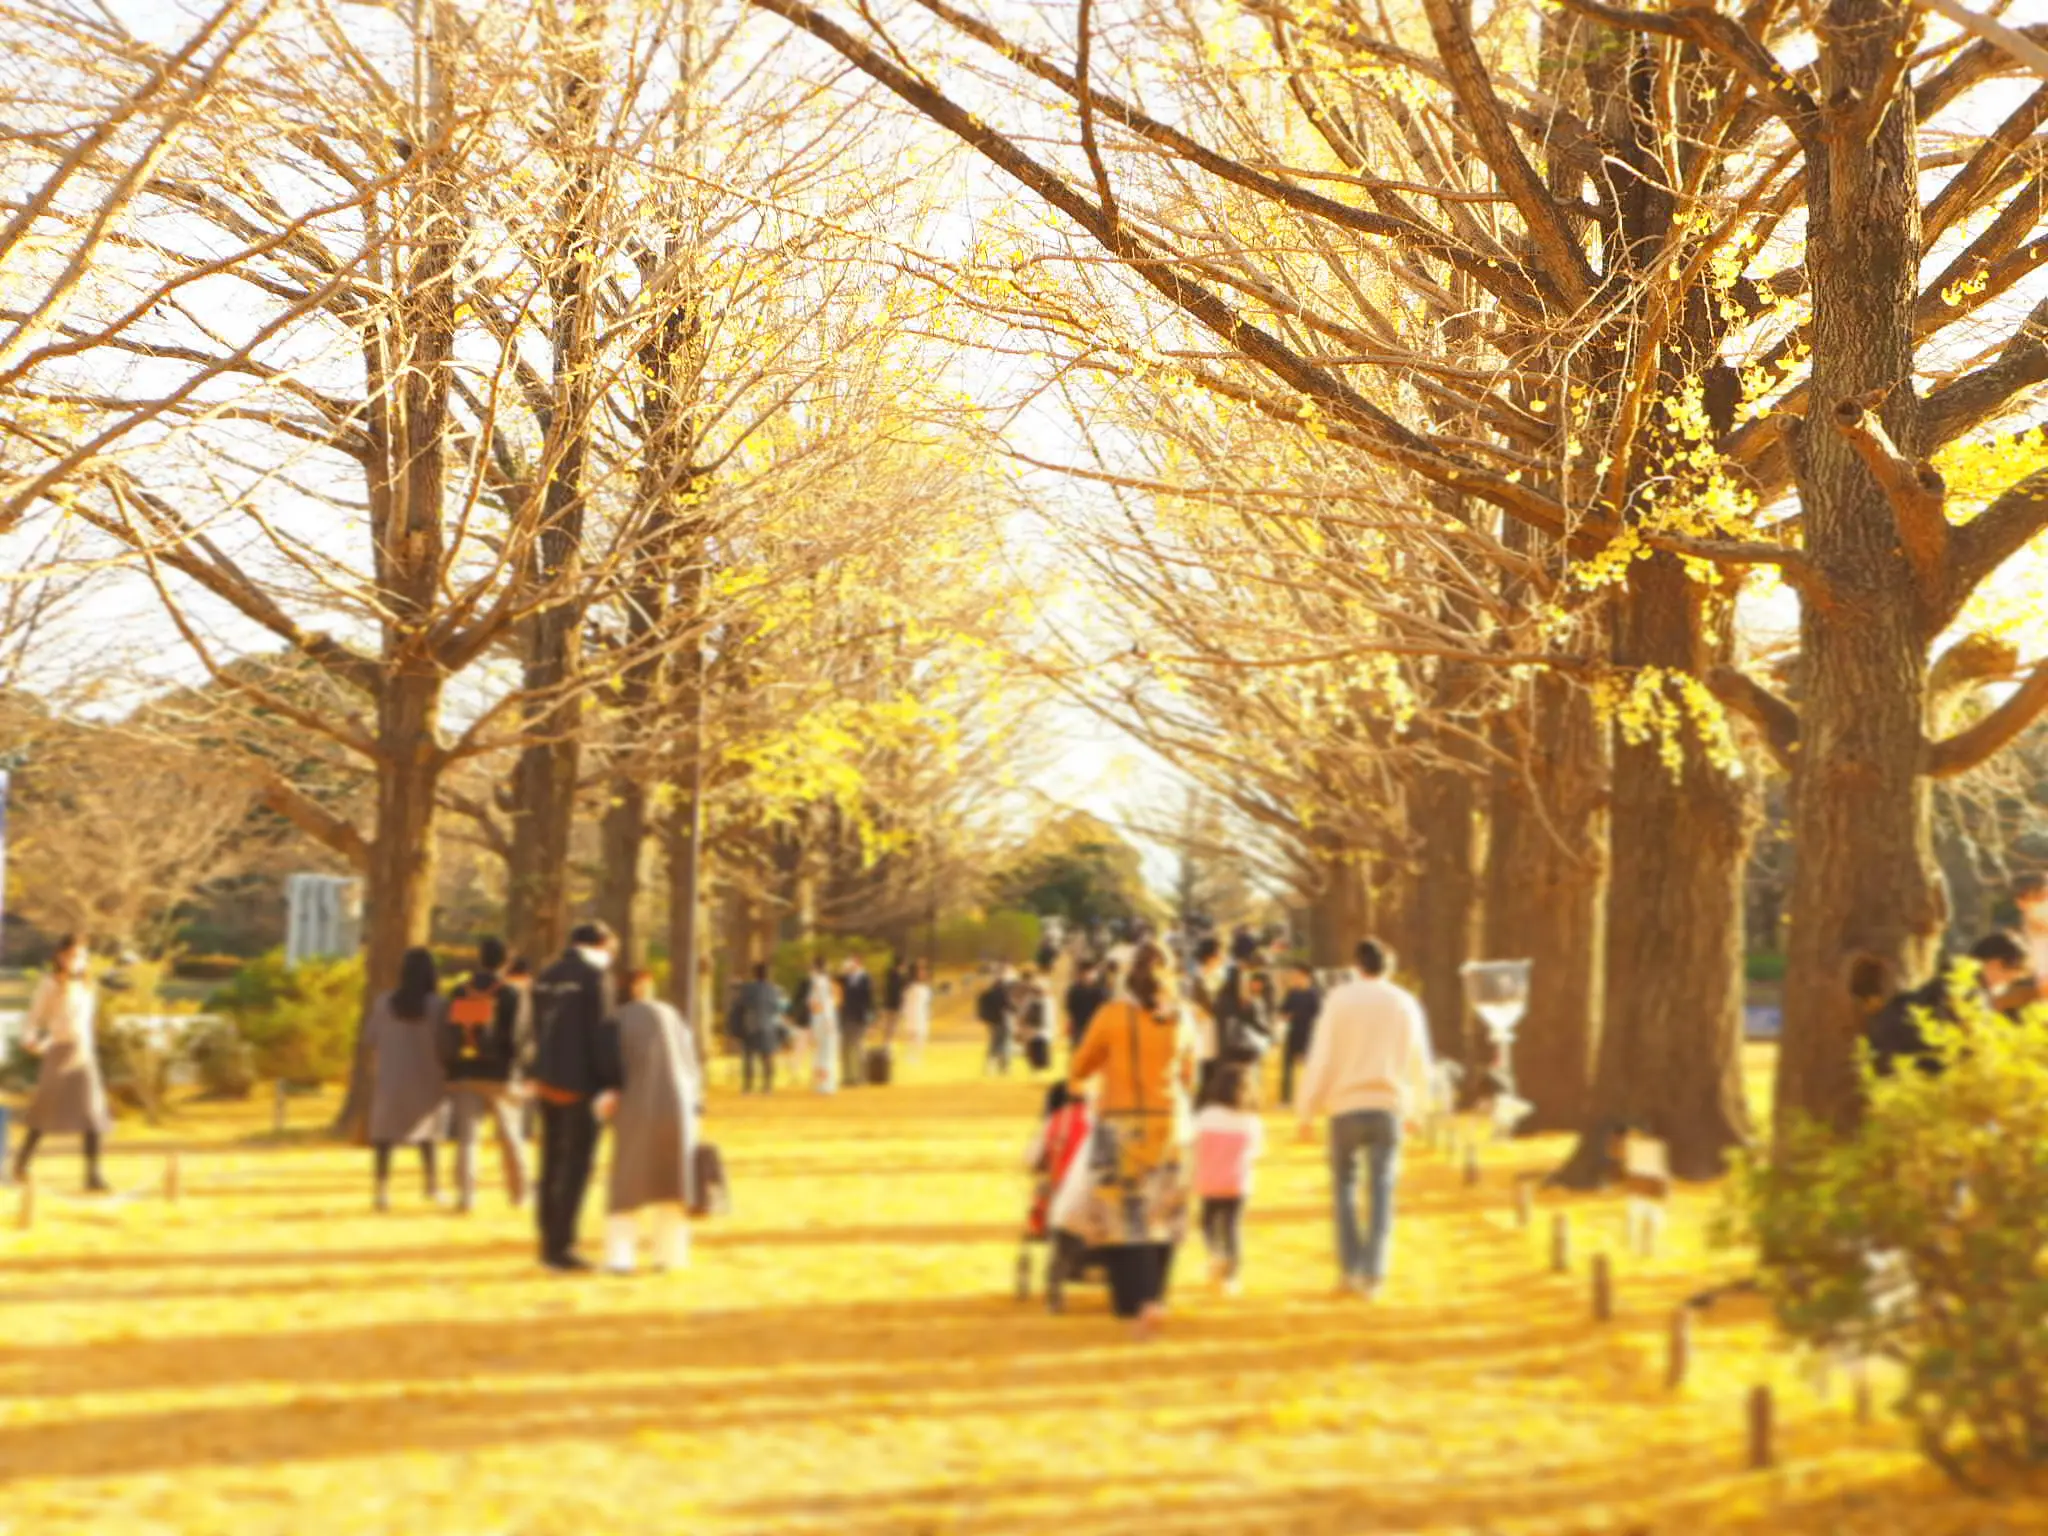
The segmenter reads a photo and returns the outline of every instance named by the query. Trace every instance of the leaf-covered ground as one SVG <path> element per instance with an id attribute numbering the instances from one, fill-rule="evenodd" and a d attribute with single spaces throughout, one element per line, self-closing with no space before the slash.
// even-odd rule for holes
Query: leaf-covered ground
<path id="1" fill-rule="evenodd" d="M 1333 1300 L 1323 1167 L 1279 1122 L 1248 1223 L 1248 1287 L 1235 1301 L 1207 1294 L 1197 1255 L 1183 1264 L 1168 1333 L 1147 1345 L 1126 1338 L 1093 1287 L 1060 1319 L 1010 1293 L 1024 1185 L 1017 1161 L 1039 1090 L 1025 1080 L 978 1081 L 973 1044 L 956 1039 L 890 1090 L 745 1099 L 720 1082 L 711 1123 L 733 1169 L 736 1213 L 700 1231 L 693 1267 L 669 1277 L 559 1279 L 533 1266 L 529 1219 L 494 1202 L 466 1220 L 422 1203 L 409 1166 L 393 1214 L 370 1213 L 366 1152 L 267 1133 L 268 1107 L 189 1108 L 160 1132 L 124 1127 L 109 1167 L 121 1195 L 93 1203 L 77 1197 L 75 1156 L 52 1149 L 33 1231 L 0 1230 L 0 1532 L 816 1532 L 847 1536 L 932 1532 L 2010 1532 L 2048 1528 L 2048 1506 L 1966 1500 L 1923 1471 L 1895 1425 L 1856 1426 L 1841 1377 L 1823 1393 L 1801 1362 L 1777 1351 L 1754 1306 L 1725 1305 L 1700 1321 L 1692 1382 L 1675 1395 L 1663 1387 L 1664 1334 L 1676 1300 L 1741 1264 L 1704 1248 L 1710 1193 L 1682 1200 L 1658 1260 L 1624 1259 L 1617 1203 L 1547 1199 L 1527 1232 L 1515 1223 L 1509 1176 L 1557 1155 L 1555 1145 L 1490 1149 L 1481 1188 L 1467 1190 L 1454 1160 L 1416 1151 L 1407 1169 L 1395 1284 L 1376 1307 Z M 1777 1389 L 1781 1468 L 1744 1471 L 1744 1399 L 1759 1381 Z M 1614 1252 L 1620 1315 L 1606 1327 L 1589 1320 L 1586 1263 Z M 1547 1224 L 1555 1209 L 1570 1211 L 1577 1248 L 1570 1276 L 1548 1273 Z M 161 1168 L 176 1148 L 184 1194 L 165 1204 Z M 297 1121 L 317 1124 L 332 1105 L 296 1102 Z"/>

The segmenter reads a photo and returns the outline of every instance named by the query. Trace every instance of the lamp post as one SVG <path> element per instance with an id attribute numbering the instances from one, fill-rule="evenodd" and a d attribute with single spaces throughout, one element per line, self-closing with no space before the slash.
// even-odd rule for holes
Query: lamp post
<path id="1" fill-rule="evenodd" d="M 1466 962 L 1460 969 L 1467 999 L 1493 1041 L 1502 1087 L 1494 1102 L 1495 1135 L 1500 1138 L 1508 1137 L 1533 1107 L 1520 1098 L 1515 1085 L 1512 1049 L 1514 1038 L 1527 1009 L 1533 964 L 1528 960 Z"/>

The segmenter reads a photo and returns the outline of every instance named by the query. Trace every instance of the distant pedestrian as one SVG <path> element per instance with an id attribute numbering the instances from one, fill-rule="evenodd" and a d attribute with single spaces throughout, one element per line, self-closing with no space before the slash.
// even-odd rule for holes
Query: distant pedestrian
<path id="1" fill-rule="evenodd" d="M 1329 992 L 1317 1023 L 1295 1104 L 1303 1140 L 1313 1139 L 1312 1118 L 1320 1112 L 1329 1116 L 1328 1142 L 1341 1288 L 1372 1300 L 1387 1276 L 1403 1124 L 1428 1097 L 1432 1061 L 1426 1020 L 1420 1001 L 1389 979 L 1393 956 L 1379 943 L 1369 939 L 1358 944 L 1356 973 Z M 1357 1210 L 1361 1161 L 1365 1164 L 1371 1209 L 1366 1233 L 1360 1238 Z"/>
<path id="2" fill-rule="evenodd" d="M 834 982 L 821 955 L 815 960 L 803 994 L 812 1054 L 813 1087 L 816 1092 L 828 1095 L 836 1093 L 839 1085 L 840 1054 L 839 1039 L 839 1004 Z"/>
<path id="3" fill-rule="evenodd" d="M 49 969 L 36 983 L 20 1042 L 24 1050 L 41 1058 L 36 1088 L 24 1115 L 24 1132 L 14 1164 L 15 1179 L 26 1180 L 40 1141 L 47 1136 L 80 1136 L 83 1145 L 86 1191 L 104 1194 L 108 1188 L 100 1172 L 100 1151 L 112 1121 L 95 1050 L 95 999 L 90 975 L 88 946 L 80 935 L 66 935 L 59 943 Z"/>
<path id="4" fill-rule="evenodd" d="M 912 968 L 904 993 L 902 1009 L 902 1031 L 912 1062 L 920 1061 L 929 1040 L 932 1020 L 933 992 L 928 961 L 920 959 Z"/>
<path id="5" fill-rule="evenodd" d="M 756 963 L 750 980 L 741 987 L 733 1004 L 729 1031 L 742 1056 L 742 1092 L 755 1092 L 758 1077 L 759 1092 L 769 1093 L 773 1091 L 775 1059 L 781 1045 L 782 1019 L 782 998 L 770 977 L 767 963 Z"/>
<path id="6" fill-rule="evenodd" d="M 537 1216 L 541 1262 L 559 1272 L 587 1271 L 591 1266 L 577 1251 L 578 1227 L 600 1133 L 594 1100 L 620 1083 L 612 966 L 616 940 L 604 923 L 584 923 L 572 930 L 567 951 L 534 981 L 537 1044 L 535 1092 L 541 1103 L 542 1155 Z"/>
<path id="7" fill-rule="evenodd" d="M 1007 1075 L 1010 1070 L 1015 1021 L 1014 983 L 1005 970 L 998 969 L 988 987 L 978 996 L 976 1006 L 977 1016 L 986 1029 L 988 1037 L 982 1075 Z"/>
<path id="8" fill-rule="evenodd" d="M 425 1198 L 438 1199 L 436 1144 L 446 1130 L 447 1081 L 441 1059 L 441 1034 L 445 1005 L 439 994 L 438 972 L 432 952 L 424 947 L 408 950 L 402 958 L 396 987 L 374 999 L 362 1031 L 362 1046 L 368 1057 L 371 1088 L 368 1131 L 374 1159 L 374 1208 L 388 1211 L 390 1166 L 394 1147 L 415 1144 L 420 1150 Z"/>
<path id="9" fill-rule="evenodd" d="M 651 1216 L 651 1245 L 656 1269 L 678 1268 L 688 1260 L 688 1234 L 684 1213 L 694 1204 L 694 1164 L 704 1084 L 690 1029 L 672 1005 L 655 999 L 652 973 L 640 968 L 627 977 L 628 1000 L 616 1015 L 621 1085 L 599 1097 L 599 1115 L 610 1120 L 613 1131 L 608 1193 L 606 1268 L 613 1273 L 630 1273 L 635 1266 L 640 1213 Z"/>
<path id="10" fill-rule="evenodd" d="M 841 1079 L 849 1087 L 864 1084 L 866 1075 L 864 1051 L 867 1034 L 876 1017 L 876 997 L 873 978 L 866 970 L 860 956 L 855 954 L 847 957 L 841 977 L 838 1016 L 842 1062 Z"/>
<path id="11" fill-rule="evenodd" d="M 1102 969 L 1096 961 L 1084 959 L 1076 967 L 1074 979 L 1067 989 L 1064 1000 L 1069 1049 L 1077 1048 L 1096 1012 L 1109 998 L 1101 980 Z"/>
<path id="12" fill-rule="evenodd" d="M 488 1118 L 495 1131 L 509 1197 L 515 1206 L 524 1201 L 526 1182 L 523 1152 L 514 1122 L 511 1084 L 517 1061 L 517 1034 L 525 1001 L 522 991 L 505 980 L 506 949 L 501 940 L 486 937 L 478 945 L 478 968 L 448 996 L 441 1032 L 441 1060 L 448 1084 L 453 1137 L 456 1144 L 456 1177 L 458 1210 L 472 1211 L 476 1192 L 476 1149 L 482 1124 Z"/>
<path id="13" fill-rule="evenodd" d="M 1293 1104 L 1295 1078 L 1298 1067 L 1306 1058 L 1313 1039 L 1316 1021 L 1323 1004 L 1323 992 L 1307 967 L 1295 967 L 1291 974 L 1289 987 L 1281 999 L 1279 1010 L 1284 1028 L 1282 1067 L 1281 1103 Z"/>

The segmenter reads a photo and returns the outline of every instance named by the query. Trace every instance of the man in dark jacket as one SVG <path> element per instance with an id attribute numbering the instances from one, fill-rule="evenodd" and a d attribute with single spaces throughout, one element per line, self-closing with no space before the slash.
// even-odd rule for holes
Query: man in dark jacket
<path id="1" fill-rule="evenodd" d="M 474 1206 L 476 1146 L 482 1121 L 488 1116 L 494 1126 L 510 1198 L 515 1206 L 524 1200 L 525 1184 L 524 1156 L 515 1131 L 509 1087 L 517 1062 L 520 1018 L 524 1005 L 522 991 L 505 980 L 506 949 L 501 940 L 487 937 L 478 944 L 478 968 L 451 992 L 443 1018 L 440 1054 L 449 1089 L 455 1143 L 459 1210 L 469 1212 Z"/>
<path id="2" fill-rule="evenodd" d="M 1946 1065 L 1922 1029 L 1924 1021 L 1956 1022 L 1962 999 L 1972 1000 L 1984 1008 L 1995 1008 L 1995 998 L 2028 975 L 2029 961 L 2025 948 L 2011 935 L 2000 932 L 1986 936 L 1971 947 L 1967 956 L 1978 963 L 1978 978 L 1960 1000 L 1952 990 L 1949 977 L 1942 973 L 1920 988 L 1896 994 L 1872 1019 L 1865 1032 L 1879 1076 L 1892 1076 L 1903 1063 L 1930 1075 L 1938 1075 Z"/>
<path id="3" fill-rule="evenodd" d="M 757 1069 L 762 1093 L 771 1093 L 773 1088 L 775 1055 L 779 1047 L 782 1022 L 782 996 L 770 978 L 767 963 L 756 963 L 751 980 L 741 987 L 732 1007 L 730 1030 L 743 1055 L 743 1092 L 754 1092 Z"/>
<path id="4" fill-rule="evenodd" d="M 532 988 L 536 1033 L 535 1092 L 541 1103 L 542 1150 L 538 1220 L 542 1263 L 558 1271 L 581 1271 L 591 1266 L 575 1252 L 578 1220 L 593 1163 L 599 1130 L 595 1099 L 621 1086 L 622 1076 L 614 1011 L 614 982 L 610 970 L 616 940 L 602 923 L 585 923 L 572 930 L 568 951 L 538 976 Z"/>
<path id="5" fill-rule="evenodd" d="M 1289 989 L 1282 998 L 1280 1009 L 1285 1021 L 1281 1098 L 1283 1104 L 1292 1106 L 1294 1077 L 1300 1063 L 1305 1060 L 1312 1043 L 1316 1022 L 1322 1007 L 1323 995 L 1307 968 L 1296 968 L 1291 975 Z"/>
<path id="6" fill-rule="evenodd" d="M 998 968 L 987 988 L 978 996 L 976 1006 L 977 1016 L 990 1033 L 984 1063 L 984 1076 L 991 1071 L 1007 1076 L 1010 1069 L 1014 1022 L 1013 984 L 1006 968 Z"/>
<path id="7" fill-rule="evenodd" d="M 1099 967 L 1096 961 L 1083 959 L 1077 967 L 1075 977 L 1066 992 L 1064 1001 L 1070 1050 L 1078 1047 L 1095 1015 L 1107 1000 L 1107 993 L 1101 984 Z"/>
<path id="8" fill-rule="evenodd" d="M 866 1081 L 864 1048 L 865 1036 L 875 1017 L 876 1000 L 873 978 L 865 969 L 859 955 L 848 957 L 842 974 L 838 1021 L 842 1054 L 841 1065 L 841 1084 L 848 1087 L 860 1085 Z"/>

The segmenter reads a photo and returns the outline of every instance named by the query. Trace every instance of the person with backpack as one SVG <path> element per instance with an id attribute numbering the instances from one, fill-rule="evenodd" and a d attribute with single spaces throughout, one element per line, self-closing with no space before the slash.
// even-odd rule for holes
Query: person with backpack
<path id="1" fill-rule="evenodd" d="M 534 1091 L 539 1099 L 542 1140 L 538 1216 L 541 1263 L 563 1273 L 587 1271 L 592 1266 L 576 1252 L 578 1226 L 601 1130 L 594 1103 L 600 1095 L 620 1085 L 620 1066 L 611 967 L 616 940 L 606 924 L 578 924 L 563 955 L 536 978 L 533 994 L 537 1041 Z"/>
<path id="2" fill-rule="evenodd" d="M 442 1018 L 440 1058 L 448 1086 L 452 1136 L 456 1144 L 457 1210 L 466 1214 L 474 1208 L 476 1185 L 476 1149 L 482 1122 L 487 1118 L 493 1124 L 511 1203 L 516 1206 L 524 1202 L 526 1185 L 524 1158 L 513 1116 L 511 1082 L 517 1065 L 518 1035 L 524 999 L 520 989 L 505 978 L 506 948 L 501 940 L 490 936 L 478 942 L 478 967 L 449 994 Z"/>

